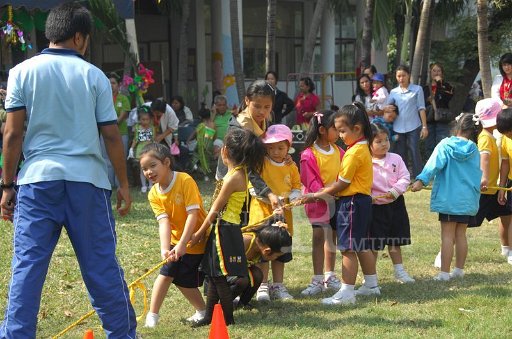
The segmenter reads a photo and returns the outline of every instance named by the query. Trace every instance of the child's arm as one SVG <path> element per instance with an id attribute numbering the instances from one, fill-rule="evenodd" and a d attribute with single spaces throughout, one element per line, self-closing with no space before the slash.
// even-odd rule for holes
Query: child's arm
<path id="1" fill-rule="evenodd" d="M 187 244 L 191 238 L 195 228 L 197 224 L 199 209 L 194 209 L 189 211 L 188 210 L 188 215 L 185 224 L 183 232 L 179 241 L 177 245 L 170 251 L 170 255 L 171 261 L 178 261 L 186 252 Z"/>
<path id="2" fill-rule="evenodd" d="M 190 241 L 190 245 L 192 246 L 200 242 L 204 235 L 206 231 L 216 219 L 218 215 L 222 210 L 225 206 L 229 198 L 233 192 L 245 190 L 246 188 L 244 175 L 239 171 L 235 174 L 226 179 L 225 180 L 219 193 L 219 194 L 213 203 L 205 219 L 200 227 L 193 235 Z"/>
<path id="3" fill-rule="evenodd" d="M 411 190 L 414 192 L 415 191 L 421 190 L 422 187 L 428 185 L 439 171 L 445 168 L 447 161 L 446 151 L 444 149 L 444 143 L 442 142 L 436 146 L 433 153 L 427 162 L 422 171 L 416 178 L 416 181 L 413 185 Z M 418 181 L 421 181 L 421 185 L 418 184 Z"/>
<path id="4" fill-rule="evenodd" d="M 500 174 L 500 181 L 499 186 L 502 187 L 506 187 L 509 172 L 510 168 L 509 159 L 507 158 L 503 158 L 501 163 Z M 506 193 L 507 192 L 503 190 L 499 190 L 498 195 L 498 203 L 501 205 L 505 205 L 507 198 Z M 502 157 L 506 155 L 506 153 L 502 153 Z"/>
<path id="5" fill-rule="evenodd" d="M 170 249 L 171 229 L 170 221 L 169 220 L 168 216 L 164 216 L 158 220 L 159 226 L 159 232 L 160 244 L 161 256 L 162 260 L 165 259 L 169 259 L 173 260 L 170 257 L 171 253 Z"/>
<path id="6" fill-rule="evenodd" d="M 490 162 L 490 153 L 486 151 L 482 151 L 484 152 L 480 152 L 480 167 L 482 171 L 481 185 L 480 185 L 482 191 L 486 191 L 489 183 Z"/>

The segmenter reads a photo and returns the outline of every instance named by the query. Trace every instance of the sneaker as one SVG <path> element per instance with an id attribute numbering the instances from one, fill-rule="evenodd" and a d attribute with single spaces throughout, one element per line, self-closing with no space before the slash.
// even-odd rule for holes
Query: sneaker
<path id="1" fill-rule="evenodd" d="M 188 322 L 196 322 L 203 319 L 205 315 L 205 311 L 199 311 L 195 310 L 197 311 L 190 317 L 185 320 Z"/>
<path id="2" fill-rule="evenodd" d="M 141 193 L 147 193 L 147 188 L 148 190 L 147 186 L 142 186 L 141 189 Z"/>
<path id="3" fill-rule="evenodd" d="M 355 291 L 355 295 L 369 296 L 372 295 L 379 295 L 381 294 L 379 286 L 371 287 L 371 288 L 363 284 Z"/>
<path id="4" fill-rule="evenodd" d="M 337 292 L 331 297 L 322 299 L 321 303 L 325 305 L 346 305 L 355 304 L 356 302 L 356 298 L 355 294 L 351 294 L 341 290 L 341 287 L 340 290 Z"/>
<path id="5" fill-rule="evenodd" d="M 268 285 L 264 285 L 259 287 L 256 294 L 256 300 L 259 302 L 269 302 L 270 300 L 269 290 Z"/>
<path id="6" fill-rule="evenodd" d="M 438 252 L 438 253 L 434 261 L 434 267 L 439 268 L 441 268 L 441 252 Z"/>
<path id="7" fill-rule="evenodd" d="M 157 327 L 156 326 L 157 324 L 159 319 L 159 315 L 155 313 L 149 312 L 148 312 L 145 323 L 144 327 L 151 328 Z"/>
<path id="8" fill-rule="evenodd" d="M 312 280 L 312 281 L 302 292 L 301 290 L 301 295 L 306 296 L 310 296 L 315 295 L 321 292 L 325 291 L 326 287 L 324 286 L 324 282 L 316 280 Z"/>
<path id="9" fill-rule="evenodd" d="M 238 308 L 239 302 L 240 300 L 240 296 L 238 296 L 234 299 L 233 300 L 233 308 L 236 309 Z"/>
<path id="10" fill-rule="evenodd" d="M 438 281 L 449 281 L 450 279 L 450 275 L 448 274 L 442 274 L 445 272 L 440 272 L 440 273 L 435 276 L 434 276 L 433 280 Z"/>
<path id="11" fill-rule="evenodd" d="M 394 275 L 397 280 L 402 283 L 413 283 L 416 281 L 404 270 L 398 272 L 397 273 L 396 271 Z"/>
<path id="12" fill-rule="evenodd" d="M 333 275 L 328 278 L 328 279 L 324 281 L 324 285 L 326 289 L 336 290 L 336 291 L 340 289 L 341 287 L 341 281 L 335 276 Z"/>
<path id="13" fill-rule="evenodd" d="M 463 278 L 465 274 L 463 270 L 452 270 L 452 272 L 450 274 L 450 279 L 457 278 Z"/>
<path id="14" fill-rule="evenodd" d="M 508 254 L 507 260 L 508 264 L 511 264 L 512 266 L 512 254 L 509 250 L 509 256 Z"/>
<path id="15" fill-rule="evenodd" d="M 272 286 L 271 291 L 272 298 L 278 300 L 288 300 L 293 299 L 293 296 L 289 294 L 289 293 L 284 285 L 279 285 L 277 286 Z"/>

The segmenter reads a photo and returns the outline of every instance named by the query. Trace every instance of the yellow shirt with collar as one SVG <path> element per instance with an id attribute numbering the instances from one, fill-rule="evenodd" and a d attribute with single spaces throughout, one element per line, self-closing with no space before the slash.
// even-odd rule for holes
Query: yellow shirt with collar
<path id="1" fill-rule="evenodd" d="M 478 147 L 480 154 L 489 154 L 489 175 L 488 186 L 497 186 L 498 182 L 499 172 L 499 155 L 498 148 L 495 137 L 491 133 L 484 129 L 480 133 L 478 137 Z M 498 191 L 495 189 L 488 189 L 481 194 L 493 195 Z"/>
<path id="2" fill-rule="evenodd" d="M 371 154 L 369 150 L 367 141 L 363 140 L 350 147 L 345 153 L 341 163 L 341 167 L 338 176 L 339 180 L 349 183 L 349 186 L 340 192 L 340 196 L 351 196 L 359 193 L 360 194 L 371 195 L 371 189 L 373 181 L 373 167 Z"/>
<path id="3" fill-rule="evenodd" d="M 504 135 L 503 135 L 501 143 L 501 156 L 503 160 L 507 160 L 508 158 L 509 164 L 509 168 L 508 179 L 512 180 L 512 140 Z"/>
<path id="4" fill-rule="evenodd" d="M 292 190 L 301 190 L 301 185 L 300 176 L 298 168 L 295 163 L 288 165 L 284 163 L 277 163 L 266 157 L 265 158 L 264 165 L 262 170 L 261 177 L 274 194 L 281 197 L 288 198 Z M 253 197 L 251 200 L 249 212 L 249 224 L 257 222 L 270 215 L 273 211 L 271 205 L 264 201 L 259 200 Z M 285 210 L 284 214 L 290 235 L 293 235 L 293 220 L 291 210 Z"/>
<path id="5" fill-rule="evenodd" d="M 201 196 L 197 185 L 193 178 L 186 173 L 180 172 L 174 172 L 173 178 L 169 186 L 162 191 L 159 184 L 154 184 L 148 195 L 148 200 L 157 220 L 167 217 L 171 226 L 171 234 L 170 245 L 176 245 L 181 238 L 189 212 L 193 210 L 199 210 L 197 223 L 194 232 L 198 230 L 206 216 Z M 191 247 L 187 247 L 186 254 L 203 254 L 207 242 L 203 241 Z"/>

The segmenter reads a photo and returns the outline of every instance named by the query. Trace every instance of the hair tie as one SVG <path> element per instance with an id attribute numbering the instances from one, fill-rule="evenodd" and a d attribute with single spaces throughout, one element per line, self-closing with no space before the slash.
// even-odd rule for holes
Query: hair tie
<path id="1" fill-rule="evenodd" d="M 464 113 L 463 111 L 462 113 L 461 113 L 456 117 L 455 118 L 456 123 L 457 122 L 463 117 Z"/>
<path id="2" fill-rule="evenodd" d="M 323 117 L 323 113 L 318 112 L 314 112 L 313 115 L 314 116 L 317 118 L 317 121 L 320 126 L 321 124 L 321 118 Z"/>
<path id="3" fill-rule="evenodd" d="M 474 114 L 473 113 L 472 119 L 475 123 L 475 126 L 478 126 L 480 123 L 481 119 L 480 114 L 476 114 L 478 113 Z"/>

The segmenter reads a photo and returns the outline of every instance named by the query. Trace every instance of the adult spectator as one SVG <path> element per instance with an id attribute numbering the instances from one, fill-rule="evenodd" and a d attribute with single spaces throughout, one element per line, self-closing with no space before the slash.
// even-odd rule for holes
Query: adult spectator
<path id="1" fill-rule="evenodd" d="M 183 97 L 178 95 L 174 95 L 170 100 L 172 109 L 173 109 L 179 121 L 179 127 L 188 125 L 192 123 L 194 119 L 193 114 L 189 107 L 186 106 Z"/>
<path id="2" fill-rule="evenodd" d="M 277 124 L 281 124 L 283 118 L 291 112 L 294 108 L 294 104 L 293 100 L 289 98 L 287 94 L 277 88 L 278 77 L 276 72 L 272 71 L 268 71 L 265 76 L 265 80 L 275 89 L 275 97 L 274 104 L 272 110 L 273 115 L 272 119 L 272 123 Z"/>
<path id="3" fill-rule="evenodd" d="M 393 128 L 398 136 L 394 149 L 403 159 L 406 164 L 408 164 L 408 158 L 407 154 L 409 149 L 412 159 L 412 177 L 416 177 L 421 172 L 422 166 L 422 162 L 419 147 L 419 139 L 425 139 L 428 135 L 428 129 L 427 125 L 423 90 L 420 86 L 410 83 L 410 71 L 408 67 L 404 65 L 399 65 L 396 71 L 396 79 L 399 85 L 391 91 L 387 101 L 387 105 L 384 110 L 390 111 L 395 109 L 391 104 L 397 105 L 399 114 L 396 118 L 393 124 Z"/>
<path id="4" fill-rule="evenodd" d="M 352 102 L 359 102 L 363 104 L 368 112 L 371 110 L 372 106 L 371 100 L 372 98 L 372 85 L 370 76 L 366 74 L 361 74 L 357 80 L 357 87 L 354 95 L 352 98 Z"/>
<path id="5" fill-rule="evenodd" d="M 306 131 L 309 124 L 309 122 L 314 113 L 318 110 L 320 104 L 320 100 L 318 96 L 314 93 L 315 85 L 311 78 L 305 77 L 300 79 L 299 86 L 300 93 L 298 95 L 295 100 L 296 118 L 297 125 L 301 125 L 302 129 Z"/>
<path id="6" fill-rule="evenodd" d="M 7 117 L 4 140 L 4 169 L 0 186 L 3 190 L 1 208 L 2 218 L 14 218 L 14 229 L 12 274 L 4 320 L 0 328 L 0 338 L 35 338 L 37 318 L 43 286 L 52 254 L 64 226 L 73 246 L 92 305 L 101 319 L 103 328 L 108 338 L 136 338 L 136 322 L 123 272 L 116 258 L 116 238 L 110 198 L 111 190 L 100 148 L 99 133 L 103 136 L 107 150 L 120 183 L 117 193 L 119 214 L 128 214 L 131 205 L 123 146 L 117 123 L 109 81 L 102 71 L 83 59 L 90 37 L 92 18 L 88 10 L 75 3 L 66 3 L 53 9 L 47 18 L 45 35 L 50 42 L 49 47 L 36 56 L 11 69 L 7 89 L 6 105 Z M 18 176 L 19 191 L 14 190 L 15 170 L 22 151 L 25 156 L 25 162 Z M 27 121 L 26 135 L 23 141 L 24 126 Z"/>
<path id="7" fill-rule="evenodd" d="M 436 145 L 443 139 L 450 136 L 451 124 L 454 118 L 454 114 L 449 114 L 449 103 L 453 96 L 453 88 L 449 83 L 444 80 L 444 69 L 442 65 L 438 63 L 434 63 L 430 65 L 430 84 L 423 87 L 427 116 L 428 137 L 425 140 L 425 144 L 427 153 L 426 155 L 428 160 Z"/>
<path id="8" fill-rule="evenodd" d="M 506 53 L 501 56 L 499 63 L 500 74 L 496 76 L 492 85 L 491 93 L 491 97 L 499 100 L 503 107 L 503 108 L 507 108 L 512 107 L 512 53 Z"/>
<path id="9" fill-rule="evenodd" d="M 157 99 L 154 101 L 143 104 L 150 106 L 154 119 L 154 125 L 159 128 L 159 134 L 155 138 L 155 142 L 159 143 L 165 140 L 167 146 L 171 147 L 175 140 L 173 135 L 174 131 L 177 131 L 179 124 L 179 120 L 176 115 L 173 109 L 167 104 L 165 100 L 161 99 Z"/>
<path id="10" fill-rule="evenodd" d="M 378 73 L 376 67 L 373 65 L 371 65 L 364 68 L 362 73 L 368 75 L 368 76 L 371 80 L 376 73 Z"/>
<path id="11" fill-rule="evenodd" d="M 120 80 L 119 76 L 115 73 L 109 74 L 109 79 L 112 90 L 113 101 L 115 109 L 117 116 L 117 120 L 119 131 L 121 135 L 125 154 L 127 154 L 129 137 L 128 136 L 127 120 L 131 107 L 129 98 L 119 92 L 120 86 Z"/>

